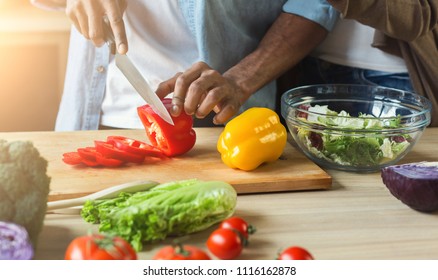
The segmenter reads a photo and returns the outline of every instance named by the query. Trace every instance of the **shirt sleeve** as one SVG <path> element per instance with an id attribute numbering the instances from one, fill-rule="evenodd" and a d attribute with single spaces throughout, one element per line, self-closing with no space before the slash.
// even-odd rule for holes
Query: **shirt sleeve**
<path id="1" fill-rule="evenodd" d="M 323 26 L 326 30 L 331 31 L 333 28 L 339 17 L 339 12 L 330 5 L 327 1 L 323 0 L 288 0 L 283 6 L 283 11 L 289 13 L 304 17 Z"/>

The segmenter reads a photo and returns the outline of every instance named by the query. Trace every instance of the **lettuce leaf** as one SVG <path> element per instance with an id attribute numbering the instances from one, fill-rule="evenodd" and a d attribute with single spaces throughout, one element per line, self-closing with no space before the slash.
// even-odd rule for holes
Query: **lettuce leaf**
<path id="1" fill-rule="evenodd" d="M 91 201 L 87 201 L 84 205 L 81 214 L 84 220 L 91 223 L 100 223 L 98 231 L 119 236 L 130 242 L 137 251 L 141 250 L 145 242 L 162 240 L 169 236 L 179 236 L 201 231 L 226 218 L 230 217 L 234 212 L 237 199 L 237 194 L 233 187 L 227 183 L 220 181 L 203 181 L 193 179 L 189 180 L 175 181 L 158 185 L 147 191 L 134 193 L 121 193 L 117 198 Z"/>
<path id="2" fill-rule="evenodd" d="M 396 158 L 408 148 L 410 144 L 410 135 L 387 136 L 383 135 L 379 136 L 377 132 L 386 128 L 396 128 L 401 127 L 400 122 L 400 117 L 396 117 L 389 119 L 381 119 L 365 114 L 361 114 L 357 117 L 351 117 L 347 112 L 343 111 L 338 113 L 329 109 L 327 105 L 323 106 L 316 105 L 308 108 L 308 111 L 317 114 L 310 114 L 307 118 L 301 118 L 302 121 L 313 124 L 321 125 L 327 128 L 322 132 L 317 132 L 309 130 L 305 128 L 299 128 L 297 135 L 301 142 L 305 144 L 309 152 L 322 159 L 337 163 L 341 165 L 358 166 L 373 166 L 387 162 Z M 349 129 L 353 131 L 362 131 L 366 136 L 360 136 L 356 134 L 347 132 Z M 344 134 L 334 133 L 337 129 L 345 129 Z M 366 135 L 368 130 L 370 135 Z"/>

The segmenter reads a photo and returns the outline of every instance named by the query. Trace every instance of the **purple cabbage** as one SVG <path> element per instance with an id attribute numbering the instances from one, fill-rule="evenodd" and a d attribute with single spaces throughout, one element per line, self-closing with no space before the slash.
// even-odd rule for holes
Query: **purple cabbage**
<path id="1" fill-rule="evenodd" d="M 417 163 L 413 163 L 390 166 L 382 169 L 381 174 L 384 183 L 391 193 L 394 196 L 413 209 L 423 212 L 432 212 L 438 210 L 438 162 L 419 162 Z"/>
<path id="2" fill-rule="evenodd" d="M 32 259 L 33 255 L 33 248 L 29 239 L 28 233 L 25 228 L 19 225 L 12 223 L 0 221 L 0 260 L 28 260 Z"/>

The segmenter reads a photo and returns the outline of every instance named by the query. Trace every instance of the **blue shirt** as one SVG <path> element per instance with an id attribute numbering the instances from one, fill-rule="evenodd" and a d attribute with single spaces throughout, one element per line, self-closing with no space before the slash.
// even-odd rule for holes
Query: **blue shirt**
<path id="1" fill-rule="evenodd" d="M 321 24 L 328 30 L 332 29 L 338 14 L 326 1 L 318 0 L 250 0 L 223 0 L 219 1 L 195 0 L 178 0 L 181 10 L 196 41 L 200 59 L 215 69 L 222 73 L 233 66 L 255 49 L 269 27 L 282 11 L 299 15 Z M 106 77 L 106 71 L 111 57 L 108 46 L 97 48 L 89 41 L 85 39 L 76 29 L 72 28 L 70 40 L 69 56 L 63 95 L 56 123 L 55 130 L 95 130 L 99 128 L 102 101 L 105 93 Z M 242 110 L 256 106 L 275 109 L 275 101 L 276 87 L 275 82 L 271 82 L 256 93 L 242 106 Z"/>

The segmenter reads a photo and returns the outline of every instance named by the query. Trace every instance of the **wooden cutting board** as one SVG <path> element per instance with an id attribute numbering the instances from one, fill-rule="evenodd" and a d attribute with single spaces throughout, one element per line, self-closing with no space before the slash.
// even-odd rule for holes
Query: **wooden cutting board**
<path id="1" fill-rule="evenodd" d="M 216 148 L 216 143 L 222 128 L 197 128 L 197 142 L 191 151 L 182 156 L 164 160 L 157 160 L 140 165 L 129 165 L 117 168 L 93 168 L 81 166 L 70 166 L 61 161 L 63 152 L 75 151 L 79 147 L 94 146 L 94 140 L 105 140 L 108 135 L 120 135 L 148 142 L 144 130 L 110 130 L 63 132 L 28 132 L 0 133 L 0 139 L 13 140 L 31 140 L 39 150 L 42 156 L 48 160 L 48 174 L 51 178 L 51 189 L 48 200 L 57 200 L 83 196 L 111 186 L 139 180 L 150 180 L 162 183 L 177 180 L 182 180 L 196 178 L 202 180 L 221 180 L 230 183 L 239 194 L 324 189 L 331 188 L 332 178 L 319 167 L 308 159 L 294 147 L 288 143 L 281 158 L 276 162 L 263 165 L 252 171 L 233 170 L 223 163 Z"/>

